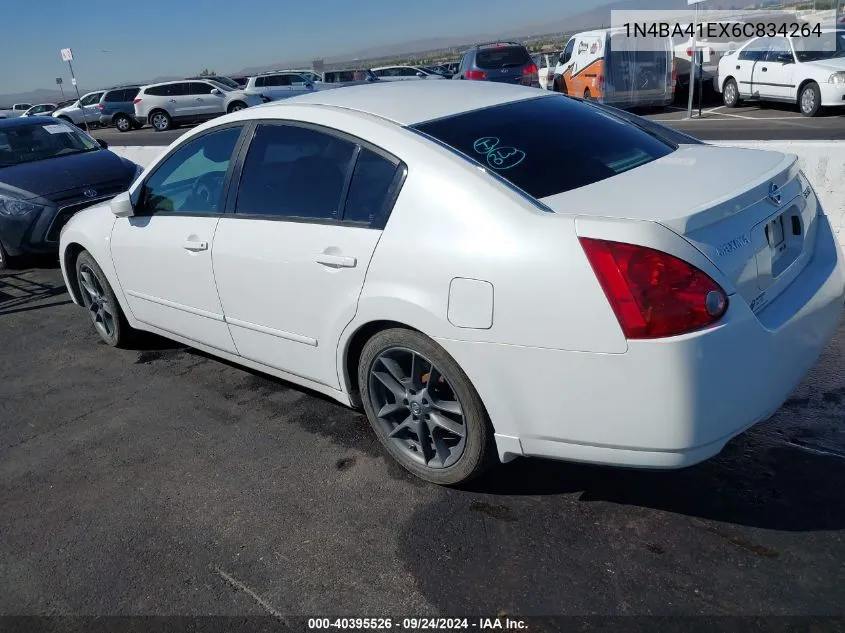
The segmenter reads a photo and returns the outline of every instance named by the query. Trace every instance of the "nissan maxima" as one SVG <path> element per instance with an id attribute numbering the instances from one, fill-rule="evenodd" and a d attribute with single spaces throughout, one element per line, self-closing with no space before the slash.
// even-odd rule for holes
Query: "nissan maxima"
<path id="1" fill-rule="evenodd" d="M 127 189 L 141 168 L 129 160 L 119 157 L 105 148 L 105 144 L 94 139 L 74 125 L 48 117 L 21 117 L 0 122 L 0 269 L 10 266 L 15 256 L 32 253 L 57 253 L 61 227 L 72 215 L 84 207 L 106 200 Z"/>
<path id="2" fill-rule="evenodd" d="M 827 217 L 794 155 L 709 145 L 606 107 L 524 87 L 488 82 L 396 82 L 315 93 L 230 114 L 186 133 L 148 167 L 125 194 L 74 215 L 61 234 L 59 261 L 73 300 L 85 309 L 103 342 L 127 346 L 139 330 L 152 332 L 315 390 L 363 411 L 388 454 L 417 476 L 438 484 L 457 484 L 481 473 L 493 462 L 535 456 L 619 466 L 672 469 L 694 464 L 719 453 L 730 439 L 774 413 L 811 368 L 838 326 L 845 298 L 842 257 Z"/>

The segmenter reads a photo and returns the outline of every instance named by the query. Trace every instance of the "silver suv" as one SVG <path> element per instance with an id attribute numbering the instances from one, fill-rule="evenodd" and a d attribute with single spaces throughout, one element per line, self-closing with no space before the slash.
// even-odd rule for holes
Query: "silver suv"
<path id="1" fill-rule="evenodd" d="M 262 100 L 258 93 L 244 90 L 234 90 L 223 84 L 207 78 L 207 80 L 173 81 L 143 86 L 134 99 L 135 118 L 141 126 L 149 122 L 156 131 L 164 131 L 181 124 L 202 122 L 224 114 L 261 104 Z"/>

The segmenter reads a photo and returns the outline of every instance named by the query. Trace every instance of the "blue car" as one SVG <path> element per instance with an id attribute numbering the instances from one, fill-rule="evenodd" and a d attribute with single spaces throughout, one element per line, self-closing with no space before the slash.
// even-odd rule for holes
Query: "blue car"
<path id="1" fill-rule="evenodd" d="M 99 113 L 99 124 L 106 127 L 113 126 L 120 132 L 124 132 L 142 127 L 135 117 L 134 100 L 140 89 L 140 85 L 115 87 L 104 92 L 98 104 Z"/>
<path id="2" fill-rule="evenodd" d="M 141 171 L 140 166 L 109 151 L 105 142 L 96 140 L 74 125 L 48 117 L 23 117 L 0 121 L 0 269 L 9 267 L 17 256 L 30 253 L 57 253 L 60 232 L 65 223 L 78 211 L 93 204 L 107 200 L 126 190 Z"/>

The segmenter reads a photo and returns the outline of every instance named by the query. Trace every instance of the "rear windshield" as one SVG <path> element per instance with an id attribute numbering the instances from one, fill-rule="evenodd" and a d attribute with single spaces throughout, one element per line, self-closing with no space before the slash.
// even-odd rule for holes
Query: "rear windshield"
<path id="1" fill-rule="evenodd" d="M 599 182 L 656 160 L 673 152 L 678 146 L 653 132 L 643 129 L 611 112 L 558 95 L 525 100 L 470 112 L 417 125 L 414 129 L 430 136 L 473 159 L 535 198 L 543 198 Z"/>
<path id="2" fill-rule="evenodd" d="M 520 66 L 531 63 L 531 59 L 526 49 L 521 46 L 504 46 L 506 47 L 486 48 L 477 50 L 475 65 L 481 69 L 496 69 Z"/>

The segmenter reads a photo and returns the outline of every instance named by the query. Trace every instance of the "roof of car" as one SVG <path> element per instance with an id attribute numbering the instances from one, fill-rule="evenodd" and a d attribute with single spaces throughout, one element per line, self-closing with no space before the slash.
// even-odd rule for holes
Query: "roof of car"
<path id="1" fill-rule="evenodd" d="M 343 108 L 373 115 L 390 120 L 401 125 L 409 125 L 509 102 L 533 98 L 553 97 L 554 93 L 527 87 L 493 82 L 480 82 L 450 81 L 428 82 L 386 82 L 324 90 L 263 105 L 256 108 L 283 108 L 296 105 L 319 105 Z"/>

